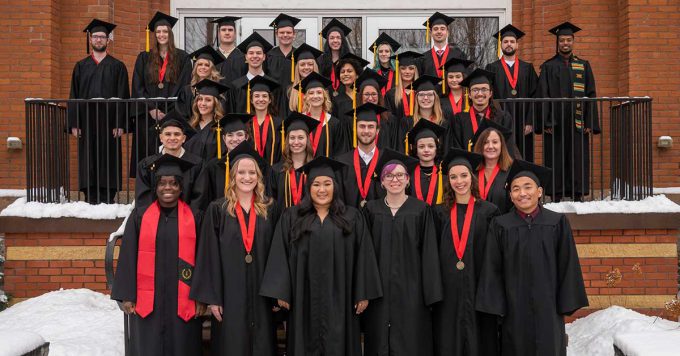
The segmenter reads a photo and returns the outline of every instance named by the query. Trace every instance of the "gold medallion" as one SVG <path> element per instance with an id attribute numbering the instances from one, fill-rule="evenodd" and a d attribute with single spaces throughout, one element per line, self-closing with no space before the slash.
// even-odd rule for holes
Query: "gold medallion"
<path id="1" fill-rule="evenodd" d="M 516 93 L 518 93 L 516 89 L 512 89 L 511 92 L 511 94 L 514 96 L 518 94 Z"/>
<path id="2" fill-rule="evenodd" d="M 164 87 L 164 83 L 160 82 L 162 83 L 158 83 L 158 87 L 159 89 L 163 89 Z"/>
<path id="3" fill-rule="evenodd" d="M 245 257 L 245 260 L 246 264 L 251 264 L 253 262 L 253 258 L 251 254 L 247 254 Z"/>
<path id="4" fill-rule="evenodd" d="M 183 268 L 181 272 L 181 275 L 184 280 L 188 280 L 191 279 L 192 275 L 192 270 L 188 268 Z"/>
<path id="5" fill-rule="evenodd" d="M 360 207 L 361 207 L 363 208 L 367 202 L 366 200 L 362 200 L 360 203 Z"/>
<path id="6" fill-rule="evenodd" d="M 459 260 L 456 264 L 456 268 L 459 270 L 463 270 L 465 266 L 464 262 L 461 260 Z"/>

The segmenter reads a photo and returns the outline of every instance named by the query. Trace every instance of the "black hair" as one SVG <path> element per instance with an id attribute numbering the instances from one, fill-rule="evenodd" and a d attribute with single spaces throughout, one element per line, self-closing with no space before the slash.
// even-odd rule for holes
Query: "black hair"
<path id="1" fill-rule="evenodd" d="M 156 191 L 158 187 L 158 185 L 160 181 L 163 176 L 159 175 L 156 175 L 155 178 L 154 183 L 154 187 L 153 192 L 154 200 L 158 200 L 158 196 L 156 195 Z M 178 175 L 173 175 L 179 186 L 180 190 L 180 194 L 183 193 L 183 177 Z"/>
<path id="2" fill-rule="evenodd" d="M 305 187 L 305 194 L 297 208 L 297 216 L 292 228 L 291 234 L 292 238 L 290 242 L 294 242 L 310 234 L 312 224 L 317 214 L 316 210 L 311 199 L 310 188 L 313 180 L 307 180 Z M 328 216 L 335 225 L 341 229 L 344 235 L 350 234 L 352 230 L 349 222 L 343 217 L 346 211 L 346 207 L 343 201 L 338 196 L 338 191 L 340 187 L 332 176 L 334 190 Z"/>

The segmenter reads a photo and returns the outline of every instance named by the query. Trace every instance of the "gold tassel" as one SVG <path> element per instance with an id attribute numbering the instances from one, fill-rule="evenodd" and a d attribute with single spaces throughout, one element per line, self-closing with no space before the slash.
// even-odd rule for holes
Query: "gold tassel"
<path id="1" fill-rule="evenodd" d="M 470 138 L 467 146 L 467 150 L 468 152 L 472 152 L 472 148 L 473 144 L 471 139 Z"/>
<path id="2" fill-rule="evenodd" d="M 429 17 L 426 22 L 426 42 L 428 48 L 430 45 L 430 26 Z"/>
<path id="3" fill-rule="evenodd" d="M 298 84 L 298 94 L 298 110 L 296 111 L 301 112 L 302 110 L 302 97 L 301 80 Z"/>
<path id="4" fill-rule="evenodd" d="M 227 194 L 227 191 L 229 183 L 230 177 L 229 157 L 227 154 L 226 158 L 225 175 L 224 195 L 226 198 Z"/>
<path id="5" fill-rule="evenodd" d="M 353 85 L 352 93 L 353 109 L 356 109 L 356 97 L 357 93 L 356 86 L 356 80 Z"/>
<path id="6" fill-rule="evenodd" d="M 499 60 L 502 56 L 501 41 L 501 34 L 499 30 L 498 37 L 497 49 L 497 53 Z"/>
<path id="7" fill-rule="evenodd" d="M 377 55 L 377 50 L 376 52 L 377 45 L 374 44 L 372 50 L 373 48 L 373 55 L 374 63 L 374 67 L 378 68 L 379 65 Z"/>
<path id="8" fill-rule="evenodd" d="M 272 134 L 272 142 L 270 156 L 270 165 L 273 166 L 274 152 L 276 143 L 275 142 L 275 136 L 276 138 L 275 132 L 274 121 L 270 116 L 270 126 Z"/>
<path id="9" fill-rule="evenodd" d="M 467 88 L 465 89 L 464 100 L 464 112 L 469 112 L 469 93 Z"/>
<path id="10" fill-rule="evenodd" d="M 283 154 L 285 147 L 285 131 L 284 124 L 282 121 L 281 128 L 281 150 Z"/>
<path id="11" fill-rule="evenodd" d="M 357 123 L 356 108 L 354 108 L 353 119 L 353 148 L 356 148 L 357 146 L 357 132 L 356 127 Z"/>
<path id="12" fill-rule="evenodd" d="M 291 206 L 290 202 L 290 198 L 289 198 L 291 193 L 290 191 L 289 172 L 284 173 L 284 196 L 285 206 L 286 208 Z"/>
<path id="13" fill-rule="evenodd" d="M 325 124 L 326 140 L 326 157 L 329 157 L 329 149 L 330 141 L 329 134 L 328 123 Z"/>
<path id="14" fill-rule="evenodd" d="M 409 156 L 409 146 L 408 139 L 409 133 L 407 132 L 405 136 L 404 144 L 405 146 L 405 155 Z"/>
<path id="15" fill-rule="evenodd" d="M 291 75 L 290 79 L 291 83 L 294 83 L 295 73 L 295 60 L 294 53 L 291 53 Z"/>
<path id="16" fill-rule="evenodd" d="M 146 38 L 145 51 L 148 53 L 150 50 L 150 30 L 148 26 L 147 26 L 145 31 L 146 33 Z"/>
<path id="17" fill-rule="evenodd" d="M 247 89 L 247 113 L 250 114 L 251 112 L 251 97 L 250 99 L 251 91 L 250 82 L 248 82 Z"/>
<path id="18" fill-rule="evenodd" d="M 323 41 L 322 32 L 319 32 L 319 45 L 318 49 L 321 50 L 323 50 Z"/>
<path id="19" fill-rule="evenodd" d="M 414 95 L 413 84 L 410 85 L 409 102 L 409 106 L 410 116 L 413 116 L 414 112 Z"/>
<path id="20" fill-rule="evenodd" d="M 395 81 L 395 85 L 399 85 L 399 62 L 398 55 L 396 56 L 395 65 L 395 77 L 396 77 Z"/>
<path id="21" fill-rule="evenodd" d="M 443 96 L 445 93 L 446 95 L 446 73 L 445 68 L 442 68 L 442 82 L 441 87 Z"/>
<path id="22" fill-rule="evenodd" d="M 438 179 L 438 183 L 437 187 L 438 191 L 437 193 L 436 204 L 440 204 L 442 203 L 443 183 L 443 174 L 441 161 L 439 165 Z"/>
<path id="23" fill-rule="evenodd" d="M 217 158 L 220 159 L 221 159 L 221 126 L 220 128 L 219 123 L 218 121 L 216 131 L 217 149 Z"/>

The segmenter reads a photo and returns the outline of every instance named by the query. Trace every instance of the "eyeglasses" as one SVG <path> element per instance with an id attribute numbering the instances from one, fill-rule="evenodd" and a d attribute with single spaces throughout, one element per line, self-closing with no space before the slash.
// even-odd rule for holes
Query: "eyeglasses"
<path id="1" fill-rule="evenodd" d="M 417 96 L 419 98 L 434 98 L 435 93 L 418 93 Z"/>
<path id="2" fill-rule="evenodd" d="M 486 94 L 490 92 L 490 89 L 488 88 L 473 88 L 475 89 L 471 89 L 471 91 L 473 94 L 477 94 L 481 93 Z"/>
<path id="3" fill-rule="evenodd" d="M 90 37 L 95 40 L 104 40 L 108 39 L 108 36 L 100 35 L 91 35 Z"/>
<path id="4" fill-rule="evenodd" d="M 367 98 L 376 98 L 378 97 L 378 93 L 365 93 L 361 95 L 364 97 Z"/>
<path id="5" fill-rule="evenodd" d="M 401 181 L 405 179 L 409 175 L 406 173 L 399 173 L 391 174 L 393 173 L 389 173 L 384 176 L 384 177 L 386 180 L 391 181 L 395 179 L 395 178 L 399 181 Z"/>

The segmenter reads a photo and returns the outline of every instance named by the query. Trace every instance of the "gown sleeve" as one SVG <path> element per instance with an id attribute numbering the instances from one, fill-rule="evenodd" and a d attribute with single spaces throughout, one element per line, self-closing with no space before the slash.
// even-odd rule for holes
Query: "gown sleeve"
<path id="1" fill-rule="evenodd" d="M 597 102 L 587 102 L 588 107 L 586 119 L 586 126 L 592 129 L 593 134 L 600 134 L 601 130 L 599 122 L 599 111 Z M 585 66 L 586 74 L 585 72 L 586 80 L 586 93 L 585 93 L 588 98 L 597 98 L 595 80 L 591 65 L 586 60 Z"/>
<path id="2" fill-rule="evenodd" d="M 265 269 L 259 295 L 276 299 L 280 299 L 288 303 L 292 303 L 292 283 L 290 274 L 289 261 L 290 252 L 289 237 L 291 229 L 291 217 L 296 209 L 287 209 L 280 218 L 275 230 L 270 251 Z"/>
<path id="3" fill-rule="evenodd" d="M 581 269 L 575 243 L 569 223 L 565 216 L 562 216 L 556 238 L 560 240 L 556 244 L 557 248 L 556 252 L 558 272 L 557 309 L 558 313 L 565 315 L 570 315 L 577 310 L 588 305 Z"/>
<path id="4" fill-rule="evenodd" d="M 362 214 L 357 211 L 354 216 L 355 252 L 356 259 L 353 280 L 353 304 L 363 300 L 371 300 L 379 298 L 383 296 L 382 285 L 381 281 L 375 253 L 369 230 L 364 218 Z"/>
<path id="5" fill-rule="evenodd" d="M 480 275 L 476 297 L 476 309 L 481 312 L 502 316 L 506 315 L 506 308 L 505 289 L 503 275 L 503 259 L 501 249 L 502 227 L 498 224 L 496 219 L 492 220 L 487 235 L 487 243 L 484 255 L 484 260 Z"/>
<path id="6" fill-rule="evenodd" d="M 223 289 L 222 266 L 220 254 L 220 223 L 223 219 L 221 205 L 217 202 L 210 205 L 202 219 L 199 235 L 202 237 L 199 240 L 196 255 L 196 265 L 192 282 L 190 295 L 191 299 L 210 305 L 222 305 L 224 300 L 222 294 Z"/>
<path id="7" fill-rule="evenodd" d="M 429 306 L 439 301 L 443 300 L 443 287 L 441 274 L 437 241 L 437 236 L 431 207 L 426 207 L 422 215 L 422 234 L 423 238 L 422 243 L 421 257 L 424 299 L 425 304 Z"/>
<path id="8" fill-rule="evenodd" d="M 137 266 L 138 244 L 139 232 L 138 221 L 138 209 L 133 209 L 129 217 L 125 227 L 119 254 L 116 271 L 111 293 L 111 299 L 121 301 L 129 301 L 136 302 L 137 290 Z"/>

